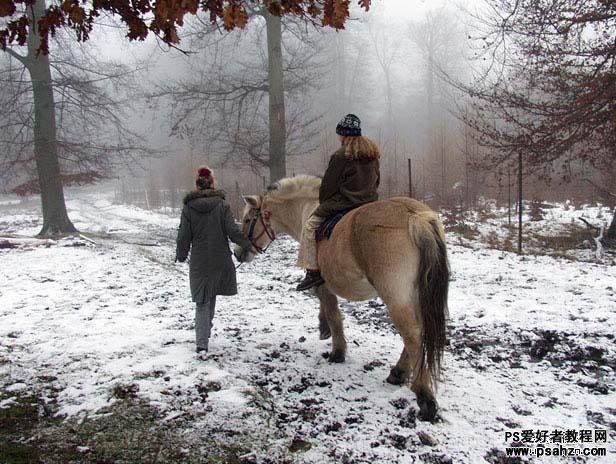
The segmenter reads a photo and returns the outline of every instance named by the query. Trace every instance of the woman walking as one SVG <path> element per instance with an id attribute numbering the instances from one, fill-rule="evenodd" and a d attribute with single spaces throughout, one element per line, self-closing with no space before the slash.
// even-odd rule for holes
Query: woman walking
<path id="1" fill-rule="evenodd" d="M 251 243 L 243 234 L 235 222 L 229 205 L 226 201 L 224 191 L 215 189 L 215 181 L 212 171 L 205 165 L 198 169 L 196 181 L 196 189 L 185 196 L 177 238 L 176 261 L 185 262 L 190 250 L 189 276 L 192 299 L 196 304 L 195 324 L 197 353 L 208 351 L 217 295 L 237 295 L 236 274 L 228 242 L 229 238 L 244 250 L 251 249 Z"/>

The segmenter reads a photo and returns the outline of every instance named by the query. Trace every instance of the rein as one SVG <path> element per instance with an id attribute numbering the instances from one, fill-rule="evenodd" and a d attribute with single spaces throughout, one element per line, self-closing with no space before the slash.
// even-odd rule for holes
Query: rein
<path id="1" fill-rule="evenodd" d="M 258 253 L 261 254 L 265 253 L 269 247 L 277 237 L 270 223 L 266 221 L 261 208 L 259 208 L 256 215 L 251 219 L 247 238 Z M 259 247 L 255 242 L 261 238 L 266 233 L 270 241 L 267 246 L 263 248 Z M 256 227 L 256 223 L 260 221 L 263 227 L 263 230 L 258 236 L 254 237 L 254 232 Z M 236 267 L 237 270 L 244 262 L 240 262 Z M 269 217 L 269 213 L 266 213 L 268 217 Z"/>
<path id="2" fill-rule="evenodd" d="M 266 220 L 264 216 L 261 208 L 259 208 L 256 215 L 252 218 L 250 223 L 248 235 L 248 239 L 256 250 L 261 254 L 265 252 L 276 238 L 275 233 L 271 226 Z M 261 238 L 266 233 L 270 241 L 266 247 L 264 248 L 259 247 L 255 242 Z M 254 232 L 256 225 L 259 219 L 263 227 L 263 230 L 258 236 L 254 237 Z"/>

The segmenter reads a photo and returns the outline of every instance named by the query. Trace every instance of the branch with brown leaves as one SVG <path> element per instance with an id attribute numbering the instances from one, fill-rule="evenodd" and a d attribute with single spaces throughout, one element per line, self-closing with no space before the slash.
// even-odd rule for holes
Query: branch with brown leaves
<path id="1" fill-rule="evenodd" d="M 487 0 L 492 12 L 480 22 L 481 26 L 472 34 L 483 51 L 479 58 L 497 60 L 500 64 L 474 79 L 472 83 L 457 85 L 468 97 L 468 112 L 461 117 L 477 135 L 479 144 L 491 153 L 483 161 L 484 168 L 492 168 L 516 159 L 519 153 L 523 156 L 526 169 L 547 179 L 555 179 L 558 169 L 561 179 L 568 181 L 579 171 L 583 176 L 606 174 L 606 186 L 610 187 L 613 177 L 613 163 L 616 158 L 616 105 L 616 2 L 597 0 Z"/>
<path id="2" fill-rule="evenodd" d="M 119 18 L 128 28 L 127 37 L 131 40 L 144 40 L 151 33 L 161 38 L 165 42 L 172 45 L 179 43 L 179 30 L 184 24 L 186 15 L 195 15 L 200 12 L 208 16 L 211 24 L 221 24 L 226 31 L 245 27 L 249 20 L 249 11 L 257 7 L 264 7 L 277 16 L 291 15 L 320 21 L 321 25 L 342 29 L 349 16 L 350 0 L 155 0 L 98 0 L 90 4 L 76 0 L 62 0 L 59 5 L 54 4 L 47 7 L 45 13 L 34 28 L 29 22 L 26 10 L 34 4 L 46 0 L 0 0 L 0 18 L 7 18 L 6 26 L 0 29 L 0 48 L 5 50 L 9 44 L 25 45 L 28 35 L 36 30 L 41 36 L 40 52 L 47 54 L 49 50 L 49 35 L 54 36 L 57 30 L 64 28 L 72 29 L 80 42 L 88 40 L 96 19 L 105 12 Z M 371 0 L 358 0 L 359 7 L 369 11 Z"/>

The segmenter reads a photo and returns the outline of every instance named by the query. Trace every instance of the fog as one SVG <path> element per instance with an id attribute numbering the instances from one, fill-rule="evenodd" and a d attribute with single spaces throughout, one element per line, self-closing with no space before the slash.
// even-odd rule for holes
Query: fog
<path id="1" fill-rule="evenodd" d="M 287 17 L 282 19 L 282 42 L 286 175 L 308 174 L 322 175 L 330 157 L 337 147 L 336 124 L 347 112 L 358 115 L 362 122 L 362 132 L 381 147 L 381 195 L 410 194 L 438 205 L 475 202 L 480 195 L 511 199 L 512 169 L 484 172 L 475 168 L 483 153 L 474 134 L 461 120 L 468 100 L 452 83 L 469 83 L 490 65 L 478 58 L 477 2 L 467 3 L 389 0 L 374 2 L 368 13 L 355 8 L 344 30 L 323 29 L 301 19 Z M 73 141 L 60 146 L 79 145 L 87 132 L 88 149 L 61 157 L 65 172 L 95 172 L 103 178 L 113 179 L 119 191 L 156 190 L 164 206 L 174 206 L 183 192 L 192 187 L 196 167 L 205 163 L 215 170 L 221 187 L 230 192 L 238 209 L 240 193 L 258 193 L 274 179 L 271 161 L 267 31 L 265 18 L 255 15 L 245 29 L 226 32 L 199 16 L 190 18 L 183 28 L 180 43 L 172 47 L 151 36 L 144 42 L 130 42 L 124 38 L 126 31 L 111 18 L 103 18 L 87 44 L 77 44 L 69 32 L 52 44 L 51 60 L 68 50 L 80 50 L 89 60 L 81 77 L 100 92 L 60 124 L 60 135 Z M 10 176 L 5 176 L 3 188 L 8 191 L 33 177 L 34 169 L 12 163 Z M 1 53 L 6 83 L 19 81 L 16 59 Z M 54 89 L 60 102 L 75 97 L 75 86 L 61 87 Z M 527 196 L 536 196 L 546 189 L 531 181 Z M 65 77 L 62 59 L 52 72 L 60 82 Z M 107 106 L 105 112 L 91 113 L 95 100 Z M 84 121 L 96 121 L 86 130 Z M 6 97 L 4 107 L 14 99 Z"/>
<path id="2" fill-rule="evenodd" d="M 375 2 L 368 14 L 357 9 L 343 31 L 324 30 L 300 20 L 283 20 L 283 48 L 286 124 L 287 175 L 306 174 L 321 175 L 338 142 L 335 132 L 336 123 L 347 113 L 359 115 L 363 134 L 376 141 L 382 150 L 382 191 L 383 195 L 407 194 L 409 190 L 408 159 L 411 163 L 414 194 L 425 197 L 442 197 L 454 195 L 454 186 L 464 182 L 464 158 L 459 154 L 463 129 L 455 115 L 456 103 L 452 89 L 442 81 L 441 72 L 463 80 L 467 69 L 467 53 L 465 13 L 456 5 L 398 2 Z M 227 179 L 242 179 L 243 190 L 260 191 L 270 180 L 268 169 L 268 93 L 261 88 L 267 84 L 267 42 L 264 19 L 255 17 L 244 30 L 223 33 L 196 19 L 187 24 L 178 51 L 152 40 L 138 46 L 149 57 L 142 87 L 143 111 L 131 121 L 147 138 L 153 148 L 161 152 L 159 158 L 145 161 L 145 178 L 154 183 L 170 182 L 169 173 L 173 173 L 173 185 L 191 186 L 196 165 L 209 164 L 217 173 L 226 190 L 234 190 L 236 186 Z M 125 53 L 133 44 L 117 46 L 114 58 L 132 64 Z"/>

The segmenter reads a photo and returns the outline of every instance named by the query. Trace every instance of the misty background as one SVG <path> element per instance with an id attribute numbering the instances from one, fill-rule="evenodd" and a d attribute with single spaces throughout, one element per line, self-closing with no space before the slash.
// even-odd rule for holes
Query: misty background
<path id="1" fill-rule="evenodd" d="M 259 193 L 271 183 L 269 113 L 267 21 L 256 14 L 245 29 L 226 32 L 197 15 L 183 27 L 181 44 L 173 48 L 150 36 L 145 42 L 127 42 L 124 29 L 105 17 L 88 43 L 77 43 L 69 32 L 60 31 L 51 46 L 51 58 L 62 170 L 66 174 L 65 185 L 108 181 L 120 199 L 153 208 L 179 206 L 183 194 L 192 187 L 197 166 L 209 164 L 237 214 L 241 205 L 241 195 Z M 484 75 L 493 64 L 482 52 L 481 23 L 482 3 L 375 1 L 368 14 L 357 8 L 342 31 L 320 28 L 303 19 L 282 17 L 282 48 L 286 134 L 286 175 L 308 174 L 322 175 L 338 143 L 334 126 L 348 112 L 360 116 L 363 134 L 376 141 L 382 150 L 380 196 L 412 195 L 435 207 L 460 205 L 473 206 L 481 196 L 511 203 L 516 193 L 515 164 L 481 165 L 488 154 L 464 119 L 469 97 L 458 88 Z M 6 116 L 2 140 L 5 159 L 1 187 L 5 192 L 28 193 L 37 175 L 32 160 L 31 136 L 19 126 L 31 118 L 30 83 L 18 61 L 8 53 L 0 53 L 2 85 L 0 104 Z M 524 172 L 524 198 L 531 200 L 599 200 L 592 185 L 571 174 L 564 183 L 560 174 Z M 591 178 L 601 175 L 582 163 L 572 168 Z"/>

